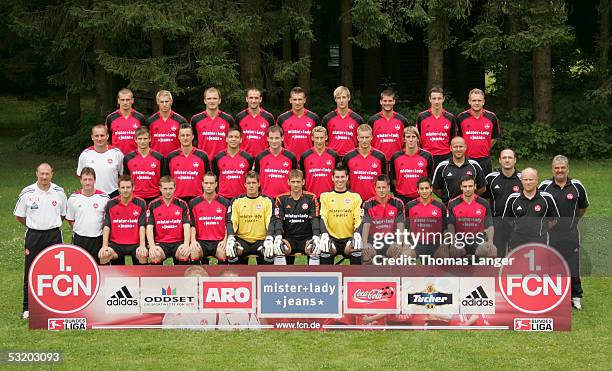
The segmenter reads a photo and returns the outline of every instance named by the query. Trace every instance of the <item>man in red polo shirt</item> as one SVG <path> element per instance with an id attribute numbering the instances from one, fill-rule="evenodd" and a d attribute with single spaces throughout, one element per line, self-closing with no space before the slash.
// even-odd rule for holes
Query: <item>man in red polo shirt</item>
<path id="1" fill-rule="evenodd" d="M 485 96 L 483 91 L 479 89 L 472 89 L 469 94 L 468 101 L 470 109 L 461 113 L 457 116 L 458 130 L 458 135 L 462 136 L 465 140 L 467 148 L 467 157 L 478 162 L 486 177 L 492 170 L 492 164 L 490 156 L 490 152 L 492 147 L 500 136 L 500 130 L 498 118 L 494 113 L 484 109 L 485 100 Z"/>
<path id="2" fill-rule="evenodd" d="M 432 177 L 434 172 L 433 160 L 432 156 L 429 152 L 419 148 L 419 133 L 416 127 L 410 126 L 404 129 L 405 150 L 397 152 L 393 155 L 389 169 L 394 195 L 402 200 L 405 204 L 418 197 L 418 193 L 416 181 L 422 177 Z"/>
<path id="3" fill-rule="evenodd" d="M 121 150 L 124 155 L 136 149 L 136 145 L 133 139 L 135 131 L 138 127 L 145 125 L 146 119 L 141 113 L 133 109 L 134 100 L 132 90 L 124 88 L 117 93 L 117 103 L 119 107 L 117 110 L 109 114 L 106 119 L 106 125 L 110 134 L 110 143 Z"/>
<path id="4" fill-rule="evenodd" d="M 457 126 L 456 117 L 442 108 L 445 98 L 443 89 L 439 87 L 433 87 L 430 91 L 429 96 L 430 108 L 418 114 L 416 121 L 416 126 L 420 134 L 420 140 L 421 148 L 433 154 L 434 168 L 442 161 L 448 158 L 450 154 L 450 140 L 457 135 Z"/>
<path id="5" fill-rule="evenodd" d="M 314 127 L 320 125 L 320 120 L 318 116 L 305 108 L 306 98 L 305 93 L 301 87 L 295 87 L 291 89 L 289 102 L 292 109 L 278 116 L 277 124 L 283 128 L 284 134 L 284 147 L 288 150 L 295 154 L 299 154 L 303 153 L 311 147 L 311 134 Z"/>
<path id="6" fill-rule="evenodd" d="M 170 153 L 166 160 L 166 169 L 165 173 L 169 174 L 176 182 L 176 187 L 175 196 L 187 202 L 200 195 L 202 191 L 201 186 L 203 177 L 206 172 L 210 170 L 209 159 L 206 153 L 198 149 L 193 146 L 193 133 L 189 124 L 184 123 L 179 130 L 179 139 L 181 144 L 181 148 Z"/>
<path id="7" fill-rule="evenodd" d="M 227 149 L 220 152 L 212 159 L 211 164 L 212 171 L 219 180 L 219 195 L 231 200 L 232 199 L 246 192 L 245 183 L 245 178 L 246 174 L 253 166 L 254 158 L 246 152 L 240 149 L 242 130 L 237 126 L 233 126 L 229 128 L 227 135 Z"/>
<path id="8" fill-rule="evenodd" d="M 373 115 L 369 118 L 368 123 L 373 129 L 373 137 L 372 146 L 384 153 L 387 161 L 390 161 L 391 157 L 398 151 L 402 149 L 403 145 L 403 130 L 408 124 L 408 120 L 402 115 L 394 111 L 395 99 L 395 92 L 389 89 L 387 89 L 380 93 L 380 99 L 381 111 Z"/>
<path id="9" fill-rule="evenodd" d="M 206 107 L 205 111 L 198 113 L 191 118 L 191 125 L 196 137 L 197 145 L 198 149 L 203 150 L 211 159 L 226 147 L 226 135 L 227 131 L 234 123 L 232 116 L 220 110 L 219 106 L 221 103 L 221 95 L 219 90 L 213 86 L 205 90 L 204 95 L 204 103 Z"/>
<path id="10" fill-rule="evenodd" d="M 135 133 L 135 141 L 137 144 L 137 149 L 131 152 L 124 157 L 123 164 L 124 174 L 131 175 L 134 183 L 134 196 L 144 199 L 147 204 L 160 195 L 159 182 L 164 165 L 164 158 L 159 152 L 155 151 L 150 148 L 150 132 L 147 126 L 140 126 Z"/>
<path id="11" fill-rule="evenodd" d="M 276 123 L 273 115 L 261 107 L 262 99 L 262 91 L 256 88 L 248 88 L 246 95 L 247 108 L 236 115 L 235 123 L 239 126 L 242 132 L 242 141 L 240 145 L 240 149 L 246 152 L 254 158 L 260 153 L 268 147 L 266 134 L 268 128 Z"/>
<path id="12" fill-rule="evenodd" d="M 340 157 L 332 150 L 326 147 L 328 137 L 326 128 L 317 125 L 312 131 L 313 147 L 302 154 L 299 161 L 300 168 L 305 178 L 305 187 L 306 191 L 313 193 L 318 197 L 324 192 L 332 191 L 334 186 L 332 178 L 332 174 L 336 164 L 340 163 Z"/>
<path id="13" fill-rule="evenodd" d="M 261 193 L 273 199 L 282 193 L 286 193 L 290 190 L 289 183 L 289 172 L 297 167 L 297 160 L 294 154 L 287 150 L 282 148 L 283 136 L 283 129 L 279 126 L 275 125 L 270 127 L 267 134 L 268 137 L 269 149 L 263 151 L 255 160 L 255 171 L 259 174 L 261 181 Z"/>
<path id="14" fill-rule="evenodd" d="M 406 204 L 406 224 L 412 236 L 413 254 L 418 256 L 427 255 L 438 257 L 448 257 L 448 248 L 445 249 L 446 256 L 442 256 L 438 254 L 439 248 L 444 242 L 444 234 L 447 228 L 447 211 L 445 205 L 432 197 L 433 194 L 432 183 L 430 179 L 426 177 L 422 177 L 417 180 L 417 185 L 419 197 Z"/>
<path id="15" fill-rule="evenodd" d="M 172 110 L 173 99 L 171 93 L 166 90 L 161 90 L 156 95 L 156 100 L 159 110 L 158 112 L 148 118 L 146 124 L 149 128 L 151 133 L 151 148 L 160 153 L 165 157 L 171 152 L 179 148 L 180 144 L 178 138 L 178 131 L 181 125 L 187 123 L 185 118 Z"/>
<path id="16" fill-rule="evenodd" d="M 328 130 L 329 140 L 328 146 L 342 157 L 357 147 L 357 128 L 365 122 L 360 115 L 352 111 L 349 107 L 350 97 L 350 90 L 342 85 L 335 89 L 333 95 L 338 107 L 323 117 L 322 124 Z"/>
<path id="17" fill-rule="evenodd" d="M 146 232 L 149 248 L 149 256 L 152 264 L 162 264 L 166 258 L 173 258 L 175 265 L 188 261 L 191 255 L 190 246 L 190 241 L 191 223 L 188 205 L 182 200 L 173 196 L 176 188 L 174 180 L 168 176 L 161 177 L 159 188 L 162 196 L 154 200 L 148 207 Z"/>
<path id="18" fill-rule="evenodd" d="M 343 160 L 345 166 L 349 169 L 350 187 L 350 191 L 359 194 L 362 200 L 368 200 L 376 195 L 375 186 L 375 180 L 378 175 L 386 174 L 387 170 L 385 155 L 380 151 L 371 147 L 372 135 L 372 130 L 370 126 L 366 124 L 361 124 L 358 129 L 358 135 L 359 147 L 347 153 Z"/>
<path id="19" fill-rule="evenodd" d="M 125 256 L 131 256 L 133 265 L 147 264 L 148 251 L 145 242 L 146 206 L 144 200 L 133 196 L 133 183 L 131 177 L 127 175 L 122 175 L 119 179 L 119 191 L 120 195 L 112 199 L 106 204 L 104 220 L 102 247 L 99 252 L 99 256 L 100 264 L 125 265 Z"/>

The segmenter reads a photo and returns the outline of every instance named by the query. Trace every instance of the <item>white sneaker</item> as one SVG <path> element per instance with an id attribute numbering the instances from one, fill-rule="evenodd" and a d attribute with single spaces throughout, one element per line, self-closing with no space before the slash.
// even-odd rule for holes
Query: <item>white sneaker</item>
<path id="1" fill-rule="evenodd" d="M 22 315 L 22 319 L 29 319 L 29 311 L 27 310 L 23 312 Z"/>
<path id="2" fill-rule="evenodd" d="M 572 307 L 573 307 L 578 310 L 582 310 L 581 299 L 580 297 L 573 297 L 571 301 L 572 303 Z"/>

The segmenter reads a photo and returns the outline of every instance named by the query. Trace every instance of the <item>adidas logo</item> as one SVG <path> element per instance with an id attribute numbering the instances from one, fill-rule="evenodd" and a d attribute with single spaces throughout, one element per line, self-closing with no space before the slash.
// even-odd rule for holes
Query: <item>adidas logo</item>
<path id="1" fill-rule="evenodd" d="M 128 288 L 124 284 L 124 286 L 109 298 L 106 303 L 109 306 L 138 306 L 138 300 L 134 298 Z"/>
<path id="2" fill-rule="evenodd" d="M 499 185 L 497 185 L 493 188 L 496 189 L 500 189 Z"/>
<path id="3" fill-rule="evenodd" d="M 522 206 L 521 208 L 520 204 L 517 208 L 517 210 L 522 210 Z"/>
<path id="4" fill-rule="evenodd" d="M 461 303 L 464 306 L 493 306 L 493 299 L 490 300 L 482 286 L 478 286 L 478 287 L 463 299 Z"/>
<path id="5" fill-rule="evenodd" d="M 453 175 L 450 171 L 447 175 L 449 177 Z"/>

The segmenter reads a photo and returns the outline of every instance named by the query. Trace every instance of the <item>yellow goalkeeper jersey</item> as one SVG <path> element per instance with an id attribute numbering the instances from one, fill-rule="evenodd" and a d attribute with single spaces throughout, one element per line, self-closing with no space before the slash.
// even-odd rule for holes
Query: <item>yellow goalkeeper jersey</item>
<path id="1" fill-rule="evenodd" d="M 362 214 L 361 205 L 362 201 L 360 196 L 356 193 L 348 191 L 340 192 L 333 191 L 322 193 L 320 197 L 320 215 L 326 229 L 330 236 L 340 239 L 352 237 L 354 233 L 361 224 Z"/>
<path id="2" fill-rule="evenodd" d="M 264 240 L 268 234 L 268 229 L 272 227 L 270 222 L 272 217 L 274 201 L 270 198 L 263 195 L 253 198 L 249 197 L 245 195 L 241 195 L 233 200 L 230 212 L 234 235 L 248 242 L 254 242 L 260 240 Z"/>

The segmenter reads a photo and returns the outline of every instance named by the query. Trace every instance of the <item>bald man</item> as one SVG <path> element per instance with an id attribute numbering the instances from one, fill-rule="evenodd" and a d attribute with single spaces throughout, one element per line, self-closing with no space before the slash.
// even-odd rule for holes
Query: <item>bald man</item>
<path id="1" fill-rule="evenodd" d="M 548 234 L 548 230 L 554 227 L 559 217 L 559 212 L 553 197 L 550 193 L 538 190 L 538 171 L 532 168 L 525 168 L 521 173 L 521 182 L 523 189 L 521 192 L 513 193 L 509 196 L 504 209 L 503 216 L 503 220 L 511 225 L 511 230 L 509 248 L 511 249 L 515 248 L 526 243 L 536 243 L 549 244 Z"/>
<path id="2" fill-rule="evenodd" d="M 454 137 L 450 143 L 451 157 L 447 160 L 441 161 L 435 169 L 432 183 L 434 191 L 442 200 L 446 205 L 452 199 L 462 194 L 460 186 L 460 179 L 466 176 L 474 178 L 476 183 L 476 193 L 481 196 L 486 190 L 485 174 L 477 162 L 466 157 L 466 141 L 461 137 Z"/>

